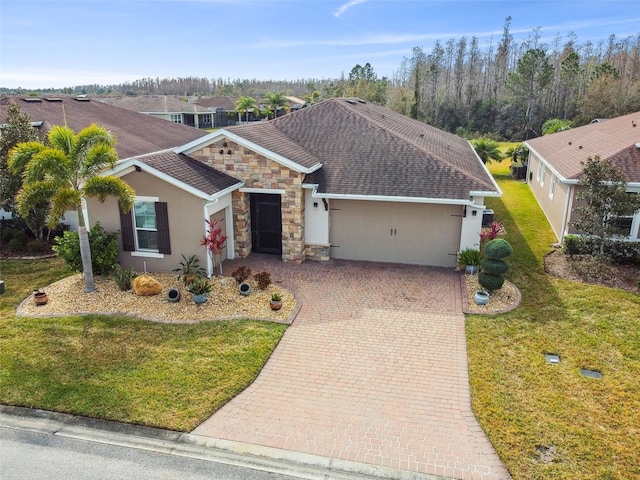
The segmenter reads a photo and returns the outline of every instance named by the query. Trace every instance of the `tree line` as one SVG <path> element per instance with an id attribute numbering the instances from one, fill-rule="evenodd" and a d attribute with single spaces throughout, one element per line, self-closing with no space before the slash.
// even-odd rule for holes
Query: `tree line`
<path id="1" fill-rule="evenodd" d="M 381 105 L 448 131 L 467 136 L 489 135 L 494 138 L 518 141 L 540 135 L 545 121 L 556 118 L 571 121 L 574 126 L 585 124 L 596 118 L 609 118 L 640 110 L 640 33 L 624 38 L 618 38 L 613 34 L 605 40 L 580 42 L 573 32 L 564 38 L 558 34 L 550 44 L 542 42 L 540 28 L 536 29 L 523 41 L 515 41 L 510 29 L 512 17 L 506 17 L 501 37 L 481 47 L 478 37 L 452 38 L 443 43 L 437 40 L 430 51 L 415 46 L 410 57 L 405 57 L 391 78 L 379 78 L 370 63 L 355 65 L 348 75 L 333 79 L 261 80 L 186 77 L 182 78 L 146 78 L 116 85 L 87 85 L 64 89 L 65 94 L 114 95 L 131 95 L 152 94 L 185 96 L 213 96 L 260 97 L 272 92 L 298 96 L 312 103 L 323 98 L 354 96 Z"/>

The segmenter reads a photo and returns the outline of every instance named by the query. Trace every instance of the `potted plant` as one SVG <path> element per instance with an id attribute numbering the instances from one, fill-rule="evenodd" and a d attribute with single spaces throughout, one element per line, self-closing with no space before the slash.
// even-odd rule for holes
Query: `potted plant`
<path id="1" fill-rule="evenodd" d="M 482 257 L 480 250 L 468 248 L 458 253 L 458 266 L 460 267 L 465 266 L 465 273 L 470 274 L 474 274 L 478 272 L 479 267 Z"/>
<path id="2" fill-rule="evenodd" d="M 270 306 L 272 310 L 279 310 L 282 306 L 282 302 L 281 295 L 277 293 L 273 293 L 271 296 Z"/>
<path id="3" fill-rule="evenodd" d="M 38 290 L 34 290 L 33 295 L 35 304 L 39 306 L 42 305 L 46 304 L 48 301 L 48 297 L 45 291 L 44 291 L 40 289 L 36 289 Z"/>
<path id="4" fill-rule="evenodd" d="M 199 258 L 195 255 L 190 255 L 187 259 L 183 253 L 180 263 L 180 267 L 172 270 L 174 273 L 178 273 L 178 279 L 182 279 L 185 286 L 191 283 L 198 278 L 206 276 L 206 272 L 199 264 Z"/>
<path id="5" fill-rule="evenodd" d="M 207 294 L 210 293 L 213 287 L 207 278 L 201 277 L 197 278 L 186 286 L 187 291 L 193 294 L 193 299 L 196 304 L 201 304 L 207 302 Z"/>
<path id="6" fill-rule="evenodd" d="M 227 240 L 229 237 L 223 234 L 222 226 L 220 224 L 220 219 L 215 219 L 211 221 L 205 219 L 207 226 L 207 235 L 203 236 L 201 241 L 201 245 L 205 246 L 212 260 L 213 266 L 213 275 L 222 275 L 222 269 L 221 256 Z"/>

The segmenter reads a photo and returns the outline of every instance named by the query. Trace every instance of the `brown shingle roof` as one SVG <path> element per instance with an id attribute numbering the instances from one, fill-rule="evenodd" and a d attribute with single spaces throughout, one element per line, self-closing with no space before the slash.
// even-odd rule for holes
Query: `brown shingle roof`
<path id="1" fill-rule="evenodd" d="M 318 183 L 318 193 L 353 195 L 456 199 L 468 199 L 470 191 L 497 191 L 488 173 L 467 141 L 463 139 L 382 107 L 351 99 L 330 99 L 271 121 L 231 127 L 227 130 L 304 166 L 312 166 L 319 162 L 324 165 L 321 169 L 307 176 L 304 183 Z"/>
<path id="2" fill-rule="evenodd" d="M 221 96 L 211 97 L 202 98 L 198 99 L 198 104 L 205 107 L 210 108 L 222 108 L 228 111 L 235 111 L 235 104 L 239 97 Z"/>
<path id="3" fill-rule="evenodd" d="M 622 168 L 629 182 L 640 182 L 640 150 L 634 145 L 640 141 L 640 112 L 614 118 L 529 140 L 525 143 L 547 162 L 564 178 L 570 180 L 580 179 L 582 175 L 582 163 L 588 158 L 598 156 L 602 159 L 609 159 L 615 164 Z"/>
<path id="4" fill-rule="evenodd" d="M 209 109 L 199 104 L 186 102 L 176 97 L 168 95 L 144 95 L 140 96 L 110 97 L 103 97 L 96 100 L 125 109 L 143 113 L 187 113 L 191 114 L 196 113 L 210 113 Z"/>
<path id="5" fill-rule="evenodd" d="M 26 101 L 21 97 L 0 97 L 0 123 L 6 122 L 6 107 L 12 103 L 17 103 L 28 115 L 32 122 L 44 121 L 40 129 L 46 132 L 54 125 L 67 125 L 76 132 L 94 123 L 104 127 L 116 137 L 117 141 L 116 149 L 121 159 L 177 147 L 201 137 L 205 136 L 208 132 L 164 120 L 85 98 L 80 101 L 73 97 L 61 97 L 60 101 L 49 101 L 43 98 L 38 101 Z"/>
<path id="6" fill-rule="evenodd" d="M 139 157 L 138 156 L 137 160 L 202 192 L 208 195 L 213 195 L 233 186 L 243 183 L 232 177 L 186 155 L 182 154 L 177 154 L 170 150 L 165 151 Z"/>

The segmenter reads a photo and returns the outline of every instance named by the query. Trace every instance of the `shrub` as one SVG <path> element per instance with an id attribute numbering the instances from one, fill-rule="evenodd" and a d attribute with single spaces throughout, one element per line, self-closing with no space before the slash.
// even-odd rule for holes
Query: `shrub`
<path id="1" fill-rule="evenodd" d="M 479 265 L 482 258 L 482 255 L 480 251 L 475 249 L 467 248 L 459 253 L 458 260 L 458 265 L 460 266 L 464 265 L 475 266 Z"/>
<path id="2" fill-rule="evenodd" d="M 10 227 L 3 227 L 0 233 L 0 238 L 3 243 L 7 243 L 12 240 L 19 231 L 18 229 Z"/>
<path id="3" fill-rule="evenodd" d="M 28 242 L 26 246 L 28 251 L 31 253 L 39 253 L 46 252 L 49 248 L 48 244 L 42 240 L 41 240 L 35 239 L 37 240 L 32 240 Z"/>
<path id="4" fill-rule="evenodd" d="M 254 279 L 255 279 L 260 289 L 265 290 L 271 284 L 271 280 L 269 272 L 265 271 L 264 271 L 254 275 Z"/>
<path id="5" fill-rule="evenodd" d="M 246 266 L 240 266 L 234 271 L 233 271 L 232 275 L 238 283 L 241 283 L 246 281 L 251 275 L 251 268 L 250 268 Z"/>
<path id="6" fill-rule="evenodd" d="M 206 270 L 199 265 L 199 258 L 195 255 L 191 255 L 189 258 L 182 254 L 182 259 L 179 264 L 181 266 L 171 271 L 175 273 L 179 273 L 178 279 L 182 279 L 185 286 L 197 279 L 206 276 Z"/>
<path id="7" fill-rule="evenodd" d="M 489 292 L 493 292 L 499 290 L 503 285 L 505 280 L 503 275 L 496 275 L 481 271 L 478 275 L 478 281 L 483 288 Z"/>
<path id="8" fill-rule="evenodd" d="M 635 242 L 617 241 L 615 242 L 610 242 L 605 245 L 605 256 L 617 263 L 626 264 L 640 262 L 640 242 Z M 594 255 L 597 247 L 595 240 L 589 237 L 574 235 L 566 235 L 563 240 L 563 253 L 570 255 Z"/>
<path id="9" fill-rule="evenodd" d="M 23 239 L 19 238 L 17 236 L 13 238 L 7 243 L 7 246 L 10 252 L 15 253 L 15 252 L 19 252 L 24 249 L 25 242 Z"/>
<path id="10" fill-rule="evenodd" d="M 484 253 L 485 257 L 481 265 L 481 271 L 478 276 L 478 281 L 483 289 L 492 292 L 501 289 L 505 281 L 504 276 L 509 267 L 508 263 L 502 259 L 513 253 L 513 247 L 505 240 L 500 238 L 489 241 L 485 246 Z"/>
<path id="11" fill-rule="evenodd" d="M 485 245 L 484 249 L 484 253 L 485 257 L 489 258 L 500 259 L 505 258 L 509 256 L 513 253 L 513 249 L 509 243 L 505 240 L 501 238 L 497 238 L 490 241 Z"/>
<path id="12" fill-rule="evenodd" d="M 133 280 L 138 274 L 134 271 L 133 266 L 129 269 L 124 268 L 119 264 L 115 266 L 113 273 L 113 278 L 116 284 L 117 284 L 121 291 L 127 291 L 131 289 Z"/>
<path id="13" fill-rule="evenodd" d="M 89 232 L 89 242 L 91 250 L 92 262 L 92 266 L 94 273 L 101 274 L 108 274 L 113 270 L 117 262 L 118 248 L 117 238 L 118 233 L 107 233 L 98 221 Z M 82 272 L 82 262 L 80 254 L 80 245 L 78 232 L 65 231 L 62 237 L 56 237 L 52 248 L 58 257 L 62 258 L 72 271 Z"/>
<path id="14" fill-rule="evenodd" d="M 501 259 L 491 258 L 487 258 L 482 263 L 484 272 L 489 274 L 498 275 L 503 275 L 507 272 L 509 268 L 509 264 L 505 261 Z"/>

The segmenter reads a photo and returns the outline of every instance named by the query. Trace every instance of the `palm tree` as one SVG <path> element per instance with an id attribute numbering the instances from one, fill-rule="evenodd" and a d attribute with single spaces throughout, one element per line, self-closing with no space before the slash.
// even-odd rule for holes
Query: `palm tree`
<path id="1" fill-rule="evenodd" d="M 80 247 L 84 277 L 84 292 L 88 293 L 95 290 L 88 236 L 82 209 L 82 200 L 87 197 L 96 197 L 102 202 L 109 196 L 116 196 L 123 211 L 128 212 L 133 206 L 135 194 L 131 186 L 122 180 L 113 176 L 100 176 L 101 171 L 114 165 L 118 158 L 115 148 L 116 140 L 102 127 L 93 124 L 76 134 L 68 126 L 54 126 L 48 134 L 49 145 L 34 141 L 21 143 L 15 146 L 10 153 L 9 168 L 15 173 L 22 173 L 23 185 L 16 198 L 18 210 L 21 215 L 29 211 L 32 206 L 46 201 L 51 207 L 47 223 L 51 227 L 55 226 L 65 211 L 74 209 L 78 210 Z"/>
<path id="2" fill-rule="evenodd" d="M 277 117 L 277 113 L 279 108 L 285 106 L 289 106 L 289 101 L 285 97 L 283 92 L 278 92 L 276 93 L 270 93 L 266 94 L 265 99 L 267 105 L 273 112 L 275 118 Z"/>
<path id="3" fill-rule="evenodd" d="M 241 123 L 241 114 L 245 112 L 246 118 L 247 123 L 248 121 L 248 117 L 249 111 L 257 111 L 258 107 L 256 100 L 254 98 L 241 96 L 235 103 L 235 108 L 238 113 L 238 119 Z"/>
<path id="4" fill-rule="evenodd" d="M 481 139 L 472 140 L 471 143 L 472 146 L 482 161 L 485 164 L 493 160 L 501 162 L 504 158 L 499 148 L 498 144 L 494 141 L 488 138 L 479 138 Z"/>

